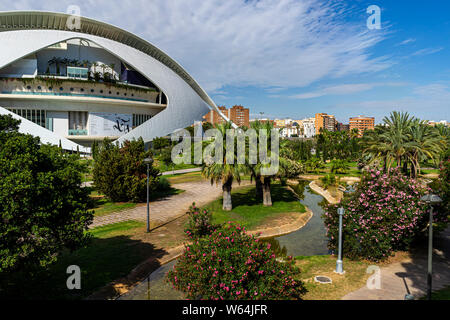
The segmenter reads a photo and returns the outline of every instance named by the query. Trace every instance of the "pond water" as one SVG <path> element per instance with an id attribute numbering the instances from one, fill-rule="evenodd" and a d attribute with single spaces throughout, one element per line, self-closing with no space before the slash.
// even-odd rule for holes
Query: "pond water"
<path id="1" fill-rule="evenodd" d="M 274 238 L 265 240 L 271 243 L 273 248 L 278 255 L 304 256 L 317 255 L 325 255 L 330 253 L 327 246 L 326 230 L 321 217 L 324 211 L 322 207 L 326 202 L 323 197 L 314 193 L 308 186 L 309 181 L 304 180 L 300 180 L 298 185 L 294 189 L 301 199 L 300 202 L 313 211 L 313 216 L 310 220 L 307 225 L 299 230 L 284 236 Z M 175 265 L 176 261 L 172 261 L 156 270 L 146 279 L 130 292 L 118 298 L 124 300 L 175 300 L 184 299 L 183 294 L 173 289 L 172 286 L 165 281 L 165 274 Z"/>
<path id="2" fill-rule="evenodd" d="M 289 255 L 296 257 L 297 256 L 325 255 L 330 253 L 327 246 L 326 230 L 321 216 L 324 212 L 323 205 L 327 203 L 323 197 L 313 192 L 308 185 L 310 181 L 301 180 L 294 190 L 301 198 L 301 203 L 313 211 L 313 215 L 309 222 L 301 229 L 284 236 L 274 238 L 275 246 L 281 248 L 285 248 L 282 253 L 286 252 Z"/>

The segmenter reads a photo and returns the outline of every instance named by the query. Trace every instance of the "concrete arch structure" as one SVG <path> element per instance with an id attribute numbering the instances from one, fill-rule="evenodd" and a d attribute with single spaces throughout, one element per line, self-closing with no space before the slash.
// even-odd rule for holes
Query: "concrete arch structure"
<path id="1" fill-rule="evenodd" d="M 41 50 L 62 42 L 74 39 L 82 39 L 94 43 L 116 57 L 130 65 L 158 87 L 167 97 L 167 107 L 149 120 L 118 139 L 120 143 L 126 140 L 142 137 L 147 142 L 158 136 L 163 136 L 193 124 L 194 121 L 199 120 L 211 109 L 217 111 L 227 122 L 228 120 L 220 111 L 214 102 L 190 75 L 175 61 L 155 46 L 144 40 L 128 32 L 108 24 L 80 17 L 80 28 L 76 30 L 69 30 L 67 23 L 71 16 L 66 14 L 46 12 L 31 12 L 0 12 L 0 43 L 4 50 L 0 50 L 0 69 Z"/>

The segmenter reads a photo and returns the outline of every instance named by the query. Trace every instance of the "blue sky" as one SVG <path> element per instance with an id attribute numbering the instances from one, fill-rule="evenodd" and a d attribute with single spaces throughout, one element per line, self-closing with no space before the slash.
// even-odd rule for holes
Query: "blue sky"
<path id="1" fill-rule="evenodd" d="M 162 49 L 183 65 L 208 92 L 217 104 L 229 106 L 241 104 L 250 108 L 253 117 L 262 112 L 269 117 L 290 117 L 295 119 L 313 116 L 317 112 L 333 113 L 341 122 L 348 122 L 348 117 L 362 114 L 376 117 L 377 123 L 392 110 L 403 110 L 427 120 L 450 120 L 450 1 L 386 0 L 321 1 L 317 0 L 152 0 L 58 0 L 18 0 L 13 3 L 2 1 L 0 10 L 39 10 L 65 12 L 70 4 L 80 5 L 81 15 L 113 24 L 139 35 Z M 371 4 L 381 7 L 381 30 L 368 30 L 366 23 L 368 16 L 366 10 Z"/>

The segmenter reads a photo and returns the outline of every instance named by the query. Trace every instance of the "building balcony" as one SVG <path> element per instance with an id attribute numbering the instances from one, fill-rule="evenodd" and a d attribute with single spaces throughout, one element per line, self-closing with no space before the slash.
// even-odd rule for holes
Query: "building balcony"
<path id="1" fill-rule="evenodd" d="M 0 78 L 0 98 L 9 99 L 18 99 L 31 100 L 39 99 L 60 100 L 78 100 L 84 102 L 100 102 L 104 99 L 106 103 L 116 104 L 119 103 L 148 105 L 164 107 L 159 97 L 160 93 L 154 89 L 150 88 L 143 88 L 131 85 L 106 83 L 84 80 L 78 80 L 66 77 L 59 77 L 57 78 L 42 78 L 22 79 Z"/>

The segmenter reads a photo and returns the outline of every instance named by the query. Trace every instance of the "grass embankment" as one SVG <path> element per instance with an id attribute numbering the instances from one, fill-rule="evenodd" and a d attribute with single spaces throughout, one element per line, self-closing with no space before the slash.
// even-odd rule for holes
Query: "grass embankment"
<path id="1" fill-rule="evenodd" d="M 180 174 L 170 175 L 166 175 L 163 177 L 167 178 L 170 184 L 190 183 L 201 182 L 210 181 L 201 176 L 202 175 L 200 171 L 198 172 L 193 172 Z M 242 181 L 248 181 L 250 180 L 250 176 L 244 175 L 241 178 Z"/>
<path id="2" fill-rule="evenodd" d="M 279 183 L 273 183 L 271 190 L 273 206 L 269 207 L 263 206 L 262 199 L 256 196 L 256 190 L 254 185 L 240 188 L 232 191 L 232 196 L 233 210 L 230 212 L 222 210 L 222 198 L 216 200 L 205 206 L 213 213 L 213 223 L 225 223 L 229 221 L 234 221 L 249 229 L 253 229 L 265 223 L 270 219 L 284 214 L 296 212 L 302 213 L 306 212 L 305 208 L 298 200 L 294 193 L 286 187 L 281 186 Z"/>
<path id="3" fill-rule="evenodd" d="M 160 170 L 160 172 L 168 172 L 176 170 L 180 170 L 189 169 L 200 167 L 198 165 L 188 164 L 179 164 L 167 165 L 163 163 L 159 162 L 156 168 Z"/>
<path id="4" fill-rule="evenodd" d="M 446 288 L 439 290 L 436 291 L 432 293 L 432 300 L 450 300 L 450 286 L 447 286 Z M 424 300 L 427 298 L 425 297 L 421 299 Z"/>
<path id="5" fill-rule="evenodd" d="M 138 235 L 145 236 L 145 222 L 129 221 L 111 225 L 96 228 L 89 231 L 93 236 L 91 243 L 85 248 L 80 249 L 72 253 L 67 251 L 62 253 L 55 264 L 45 271 L 41 271 L 32 279 L 28 278 L 16 280 L 11 290 L 7 290 L 9 298 L 32 299 L 84 299 L 95 291 L 118 278 L 126 276 L 137 265 L 153 255 L 160 255 L 162 250 L 158 250 L 150 243 L 142 240 Z M 68 290 L 66 284 L 67 279 L 70 275 L 66 274 L 67 266 L 76 265 L 81 268 L 81 290 Z"/>
<path id="6" fill-rule="evenodd" d="M 166 175 L 163 177 L 167 178 L 170 184 L 177 184 L 184 183 L 199 182 L 204 181 L 204 179 L 201 175 L 201 172 L 193 172 L 189 173 L 171 175 Z"/>

